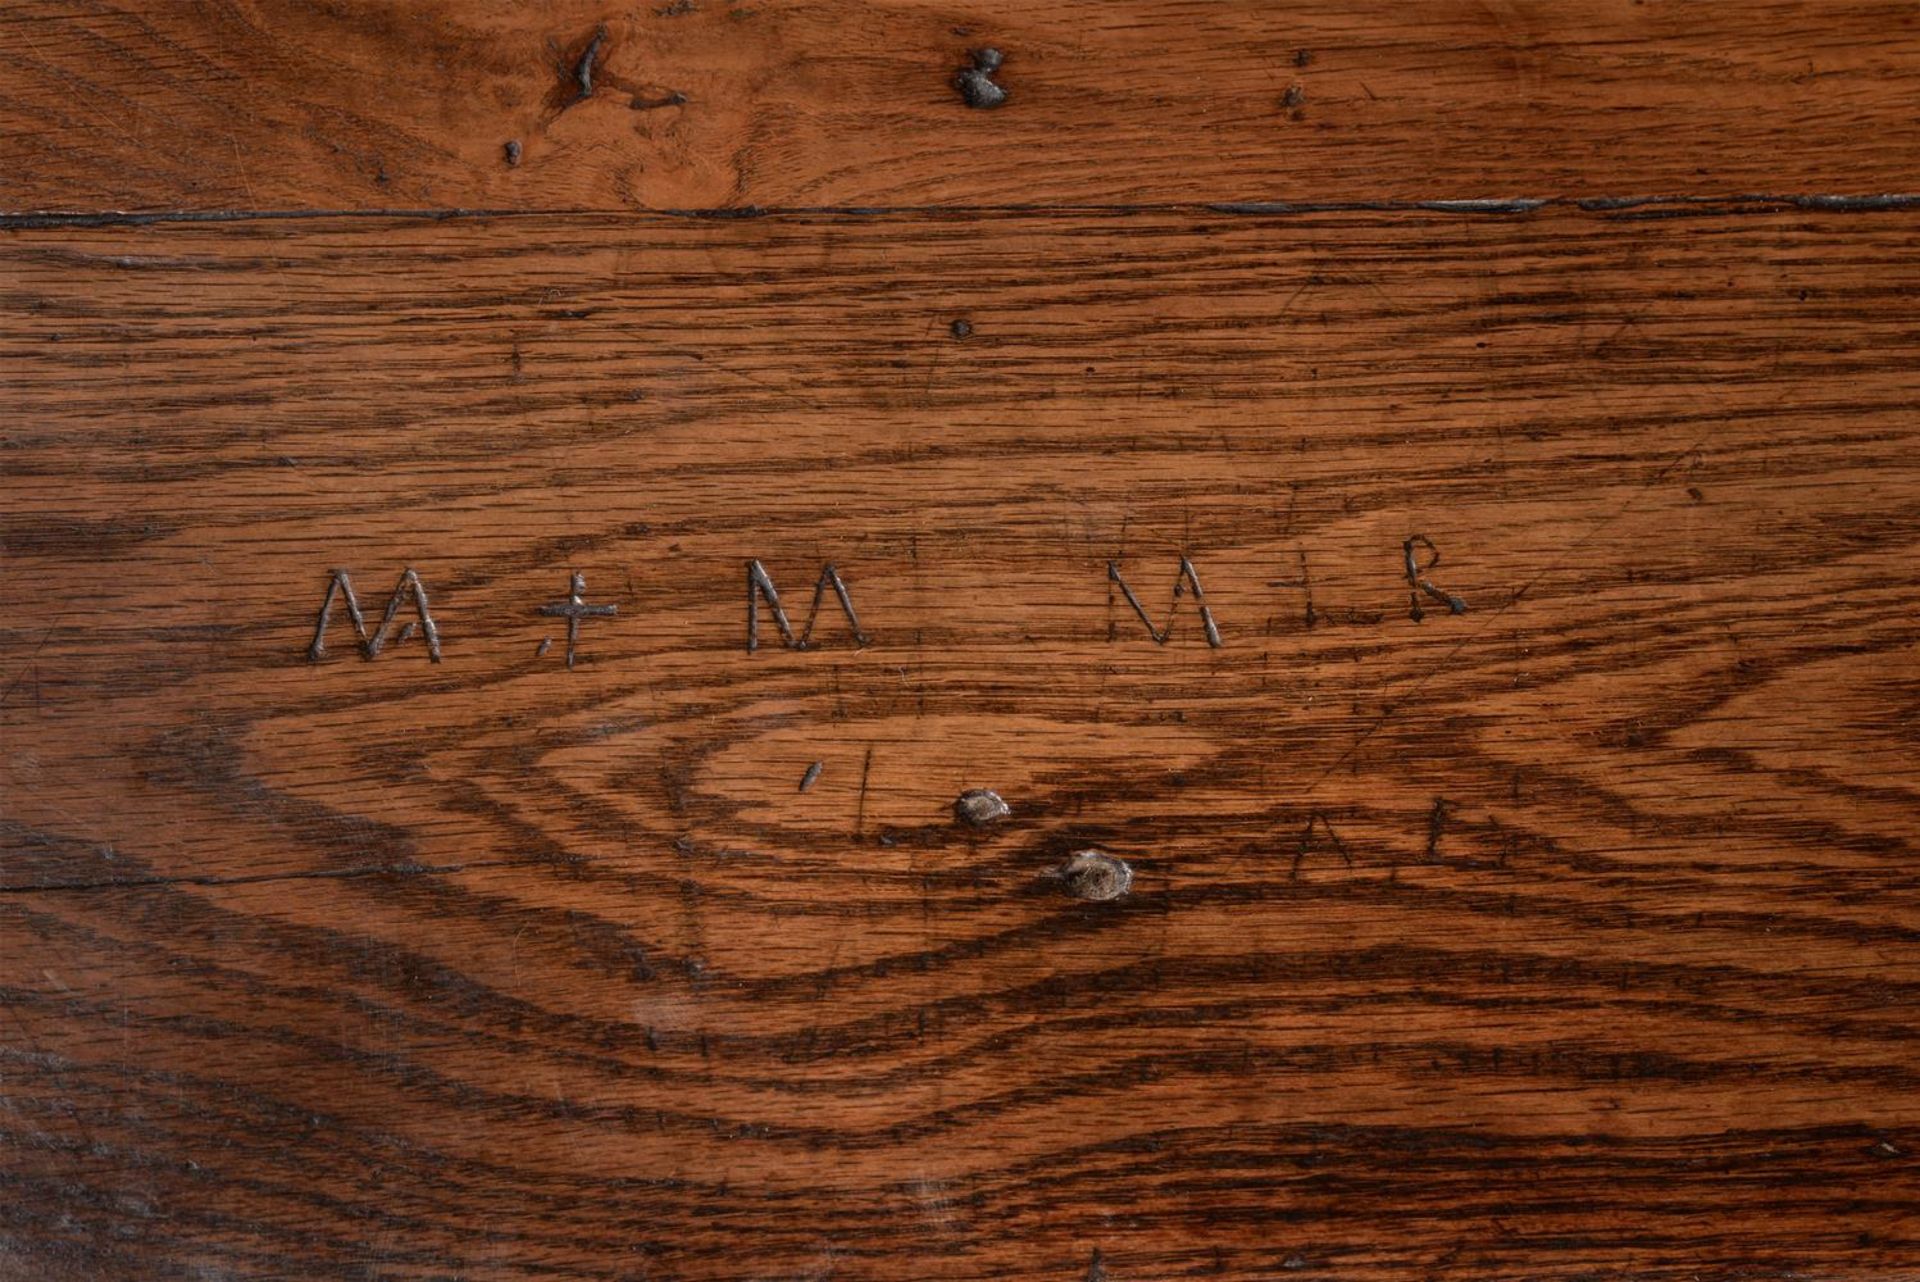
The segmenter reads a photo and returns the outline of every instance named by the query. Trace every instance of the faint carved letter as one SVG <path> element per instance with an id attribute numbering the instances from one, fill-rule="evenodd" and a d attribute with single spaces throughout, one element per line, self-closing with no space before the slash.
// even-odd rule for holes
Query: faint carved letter
<path id="1" fill-rule="evenodd" d="M 1440 555 L 1432 541 L 1423 535 L 1415 534 L 1406 539 L 1403 547 L 1405 571 L 1410 587 L 1410 616 L 1416 623 L 1421 621 L 1425 614 L 1421 604 L 1421 593 L 1447 606 L 1450 613 L 1457 615 L 1466 612 L 1467 606 L 1463 599 L 1434 585 L 1424 576 L 1439 563 Z M 1416 545 L 1422 546 L 1432 555 L 1425 565 L 1419 564 L 1416 558 Z"/>
<path id="2" fill-rule="evenodd" d="M 1164 645 L 1170 637 L 1181 596 L 1189 589 L 1196 604 L 1209 647 L 1220 648 L 1223 643 L 1209 608 L 1194 566 L 1190 559 L 1182 556 L 1173 592 L 1173 604 L 1165 627 L 1156 630 L 1143 606 L 1125 580 L 1116 562 L 1108 561 L 1109 580 L 1115 584 L 1156 643 Z"/>
<path id="3" fill-rule="evenodd" d="M 1354 861 L 1345 843 L 1339 836 L 1324 813 L 1317 810 L 1310 814 L 1306 824 L 1301 833 L 1290 871 L 1290 880 L 1297 880 L 1304 857 L 1316 846 L 1315 834 L 1316 824 L 1324 835 L 1326 844 L 1341 857 L 1348 869 L 1353 869 Z"/>

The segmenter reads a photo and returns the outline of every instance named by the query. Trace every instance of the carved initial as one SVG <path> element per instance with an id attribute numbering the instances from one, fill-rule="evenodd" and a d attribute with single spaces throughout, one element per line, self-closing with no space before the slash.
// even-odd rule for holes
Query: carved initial
<path id="1" fill-rule="evenodd" d="M 1156 643 L 1164 645 L 1171 635 L 1175 616 L 1182 593 L 1189 589 L 1197 606 L 1207 641 L 1210 647 L 1219 648 L 1224 645 L 1209 608 L 1194 565 L 1189 558 L 1182 556 L 1173 594 L 1173 604 L 1165 628 L 1156 629 L 1146 611 L 1122 575 L 1116 562 L 1108 561 L 1109 580 L 1115 584 Z"/>
<path id="2" fill-rule="evenodd" d="M 747 651 L 756 651 L 759 644 L 759 609 L 764 600 L 785 646 L 800 651 L 811 647 L 811 636 L 827 591 L 831 588 L 859 646 L 870 644 L 871 638 L 862 631 L 848 588 L 831 563 L 825 565 L 817 582 L 805 626 L 797 637 L 780 602 L 776 587 L 761 562 L 752 559 L 746 563 L 747 583 Z"/>
<path id="3" fill-rule="evenodd" d="M 1406 539 L 1403 546 L 1405 571 L 1410 587 L 1410 618 L 1417 623 L 1423 619 L 1425 614 L 1421 604 L 1421 593 L 1447 606 L 1450 613 L 1457 615 L 1465 613 L 1468 607 L 1462 598 L 1436 586 L 1425 577 L 1426 572 L 1437 566 L 1441 557 L 1436 546 L 1425 535 L 1415 534 Z M 1423 546 L 1432 556 L 1424 566 L 1416 561 L 1415 545 Z"/>
<path id="4" fill-rule="evenodd" d="M 410 596 L 418 613 L 417 628 L 426 641 L 431 662 L 438 663 L 442 658 L 437 626 L 432 618 L 426 590 L 416 571 L 410 567 L 404 570 L 388 602 L 378 629 L 370 635 L 347 571 L 336 568 L 331 573 L 308 653 L 309 662 L 318 662 L 326 656 L 325 639 L 336 595 L 343 597 L 364 658 L 370 660 L 376 658 L 385 646 L 402 608 Z M 410 622 L 400 634 L 399 640 L 405 642 L 414 632 L 417 624 Z"/>

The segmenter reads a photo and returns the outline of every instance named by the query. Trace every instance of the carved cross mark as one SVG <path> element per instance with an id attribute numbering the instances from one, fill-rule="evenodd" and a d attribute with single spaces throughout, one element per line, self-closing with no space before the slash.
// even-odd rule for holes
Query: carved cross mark
<path id="1" fill-rule="evenodd" d="M 567 618 L 566 666 L 571 671 L 575 666 L 581 619 L 612 617 L 617 616 L 617 607 L 611 604 L 588 604 L 583 601 L 586 588 L 584 575 L 576 571 L 571 574 L 569 596 L 566 600 L 546 604 L 537 608 L 537 613 L 544 616 Z"/>
<path id="2" fill-rule="evenodd" d="M 1312 582 L 1304 549 L 1297 549 L 1300 568 L 1300 577 L 1296 580 L 1275 580 L 1267 582 L 1269 587 L 1295 588 L 1301 589 L 1305 595 L 1305 609 L 1304 618 L 1306 628 L 1311 629 L 1316 625 L 1318 617 L 1314 604 Z"/>

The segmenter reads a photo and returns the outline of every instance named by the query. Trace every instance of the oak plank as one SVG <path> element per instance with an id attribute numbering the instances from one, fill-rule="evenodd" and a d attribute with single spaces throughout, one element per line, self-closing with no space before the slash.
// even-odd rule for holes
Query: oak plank
<path id="1" fill-rule="evenodd" d="M 1720 5 L 1302 0 L 1282 5 L 1155 0 L 950 4 L 926 0 L 853 0 L 829 6 L 774 0 L 669 0 L 621 9 L 575 0 L 533 6 L 441 0 L 334 5 L 265 0 L 194 6 L 162 0 L 28 0 L 0 22 L 0 134 L 7 148 L 0 212 L 451 209 L 737 209 L 760 206 L 1141 204 L 1222 201 L 1391 201 L 1757 193 L 1858 195 L 1911 191 L 1920 72 L 1920 18 L 1899 0 L 1752 0 Z M 999 48 L 1008 102 L 993 111 L 968 108 L 952 81 L 979 47 Z M 579 69 L 590 46 L 592 94 L 582 97 Z"/>
<path id="2" fill-rule="evenodd" d="M 0 1272 L 37 1277 L 1088 1277 L 1266 1277 L 1897 1276 L 1917 1251 L 1913 663 L 1917 230 L 1911 214 L 1738 206 L 1513 213 L 1097 211 L 694 220 L 606 215 L 12 228 L 3 238 L 0 764 Z M 375 613 L 407 565 L 429 589 L 443 661 L 416 636 L 364 661 L 337 609 L 323 662 L 307 653 L 332 566 Z M 856 646 L 829 601 L 812 651 L 744 647 L 748 559 L 802 612 L 824 561 L 843 573 L 870 643 Z M 1200 575 L 1223 644 L 1209 647 L 1187 598 L 1157 646 L 1107 577 L 1110 560 L 1163 623 L 1182 556 Z M 1055 874 L 1087 846 L 1130 862 L 1128 895 L 1084 903 Z M 586 621 L 572 672 L 549 603 L 576 569 L 619 616 Z M 1468 605 L 1411 619 L 1403 546 L 1417 532 L 1442 552 L 1431 579 Z M 999 789 L 1013 815 L 973 831 L 949 809 L 963 787 Z"/>

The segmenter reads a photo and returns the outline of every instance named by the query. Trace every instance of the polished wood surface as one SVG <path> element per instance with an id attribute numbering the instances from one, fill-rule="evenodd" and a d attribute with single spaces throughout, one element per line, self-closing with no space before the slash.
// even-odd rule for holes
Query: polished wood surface
<path id="1" fill-rule="evenodd" d="M 125 5 L 25 8 L 0 27 L 10 169 L 0 241 L 0 1021 L 0 1278 L 1900 1279 L 1920 1265 L 1919 774 L 1915 769 L 1920 213 L 1908 201 L 1912 16 L 1887 6 L 1063 6 L 1040 12 L 710 3 L 639 10 Z M 1306 99 L 1181 140 L 1172 125 L 1268 81 Z M 1007 103 L 969 109 L 952 83 L 978 37 L 990 34 Z M 605 26 L 590 94 L 537 127 L 531 112 Z M 1142 119 L 1080 78 L 1141 51 Z M 1754 104 L 1803 73 L 1817 102 L 1792 124 Z M 1317 87 L 1364 54 L 1380 107 Z M 846 93 L 799 97 L 843 50 Z M 1589 109 L 1528 103 L 1578 82 Z M 1416 86 L 1459 109 L 1418 123 Z"/>

